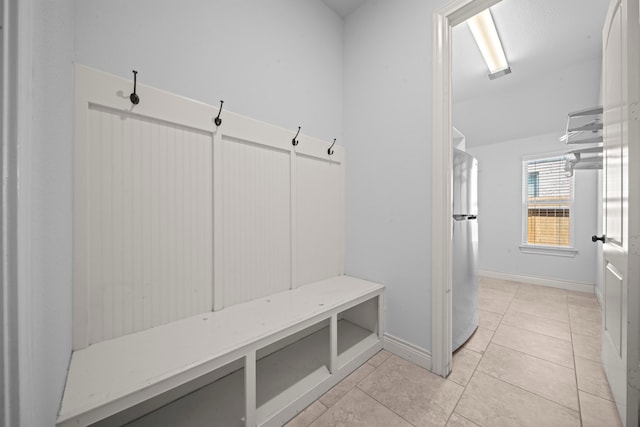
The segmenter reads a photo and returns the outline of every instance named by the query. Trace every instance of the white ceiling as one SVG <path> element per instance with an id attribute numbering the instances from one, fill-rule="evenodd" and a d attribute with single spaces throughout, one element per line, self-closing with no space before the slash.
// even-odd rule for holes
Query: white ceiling
<path id="1" fill-rule="evenodd" d="M 497 142 L 554 132 L 562 133 L 566 120 L 566 112 L 586 108 L 598 103 L 600 84 L 601 33 L 609 0 L 504 0 L 491 8 L 512 72 L 495 80 L 489 80 L 487 68 L 466 24 L 461 24 L 453 29 L 453 72 L 454 124 L 467 138 L 467 146 Z M 342 17 L 352 12 L 368 0 L 321 0 Z"/>
<path id="2" fill-rule="evenodd" d="M 506 54 L 511 66 L 512 74 L 491 82 L 487 76 L 488 72 L 467 25 L 462 24 L 453 28 L 454 103 L 483 94 L 496 88 L 513 87 L 523 84 L 527 79 L 537 77 L 549 72 L 592 59 L 599 58 L 601 53 L 601 32 L 609 0 L 504 0 L 491 8 Z"/>
<path id="3" fill-rule="evenodd" d="M 453 106 L 454 124 L 467 138 L 467 147 L 511 140 L 549 133 L 557 133 L 559 137 L 565 131 L 567 112 L 599 105 L 600 83 L 601 34 L 609 0 L 505 0 L 490 8 L 513 73 L 494 80 L 488 79 L 488 72 L 466 23 L 453 28 Z"/>
<path id="4" fill-rule="evenodd" d="M 322 0 L 327 6 L 343 18 L 366 2 L 368 0 Z"/>

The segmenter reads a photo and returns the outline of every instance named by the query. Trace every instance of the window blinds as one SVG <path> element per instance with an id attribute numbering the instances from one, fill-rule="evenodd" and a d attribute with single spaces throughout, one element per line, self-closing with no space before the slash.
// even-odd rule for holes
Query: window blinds
<path id="1" fill-rule="evenodd" d="M 564 156 L 523 161 L 523 187 L 524 211 L 526 218 L 526 233 L 523 237 L 524 243 L 532 245 L 571 247 L 573 242 L 571 232 L 574 178 L 567 176 L 564 168 L 565 160 Z"/>

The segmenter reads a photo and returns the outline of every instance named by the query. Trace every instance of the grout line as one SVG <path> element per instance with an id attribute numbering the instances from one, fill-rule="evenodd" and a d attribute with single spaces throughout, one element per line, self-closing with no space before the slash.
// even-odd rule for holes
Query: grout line
<path id="1" fill-rule="evenodd" d="M 493 331 L 490 339 L 484 351 L 480 353 L 473 351 L 475 350 L 467 349 L 480 355 L 480 358 L 476 364 L 469 377 L 466 383 L 463 387 L 463 391 L 460 396 L 447 420 L 447 423 L 453 413 L 455 413 L 460 402 L 467 391 L 467 388 L 478 370 L 478 368 L 482 362 L 487 349 L 492 342 L 496 332 L 504 320 L 505 314 L 512 302 L 514 297 L 512 297 L 507 308 L 504 313 L 500 314 L 500 319 L 496 327 Z M 519 290 L 519 285 L 517 287 Z M 472 420 L 469 421 L 473 422 Z"/>
<path id="2" fill-rule="evenodd" d="M 580 420 L 580 424 L 582 427 L 584 423 L 579 393 L 580 391 L 578 380 L 577 369 L 576 357 L 574 349 L 573 336 L 573 329 L 571 320 L 571 316 L 569 315 L 570 322 L 569 323 L 569 327 L 571 339 L 571 346 L 574 365 L 574 372 L 576 387 L 576 394 L 578 405 Z"/>
<path id="3" fill-rule="evenodd" d="M 597 398 L 606 402 L 612 403 L 612 404 L 616 405 L 616 403 L 614 400 L 610 400 L 601 396 L 596 395 L 591 392 L 579 389 L 578 390 L 578 391 L 589 395 L 595 398 Z"/>
<path id="4" fill-rule="evenodd" d="M 551 398 L 541 395 L 536 392 L 526 389 L 521 386 L 511 383 L 503 379 L 494 376 L 488 373 L 480 371 L 481 374 L 485 375 L 503 383 L 521 390 L 527 393 L 529 393 L 547 401 L 563 408 L 568 409 L 579 414 L 580 414 L 580 411 L 553 400 Z M 578 408 L 579 406 L 579 398 L 578 400 Z"/>
<path id="5" fill-rule="evenodd" d="M 480 371 L 478 371 L 497 380 L 538 396 L 546 400 L 556 404 L 560 406 L 577 412 L 582 426 L 582 415 L 580 409 L 580 404 L 579 395 L 575 397 L 577 397 L 578 411 L 572 408 L 570 408 L 558 402 L 556 402 L 550 399 L 531 391 L 510 383 L 487 373 Z M 564 368 L 567 369 L 572 369 L 567 367 L 551 361 L 514 349 L 492 342 L 495 336 L 495 332 L 491 339 L 487 347 L 488 350 L 489 345 L 494 345 L 509 349 L 543 361 L 545 361 Z M 503 324 L 504 318 L 509 310 L 515 298 L 515 294 L 509 304 L 505 313 L 502 317 L 496 330 Z M 571 338 L 570 344 L 571 346 L 572 355 L 574 366 L 573 372 L 575 376 L 575 358 L 573 350 L 573 343 Z M 479 366 L 482 361 L 482 357 L 476 366 L 473 375 L 477 371 Z M 565 305 L 567 305 L 567 315 L 568 313 L 568 298 L 565 298 Z M 576 377 L 576 393 L 578 393 L 578 389 L 577 376 Z M 516 296 L 520 290 L 520 286 L 519 284 L 516 293 Z M 558 339 L 562 341 L 567 342 L 566 340 L 562 340 L 558 338 L 549 336 L 550 337 Z M 532 314 L 534 316 L 539 317 L 543 317 L 538 315 Z M 526 330 L 532 333 L 537 333 L 537 332 Z M 545 334 L 541 334 L 539 335 L 548 336 Z M 518 329 L 525 330 L 527 329 L 519 328 Z M 569 334 L 571 337 L 571 328 Z M 506 324 L 505 324 L 505 326 L 511 326 Z M 484 352 L 482 356 L 484 358 Z"/>
<path id="6" fill-rule="evenodd" d="M 297 414 L 297 415 L 286 423 L 285 426 L 290 423 L 294 421 L 296 418 L 302 414 L 314 404 L 319 403 L 324 409 L 317 417 L 313 418 L 310 422 L 306 424 L 307 427 L 311 425 L 312 424 L 324 414 L 328 411 L 329 408 L 325 405 L 318 399 L 317 399 L 313 402 L 302 411 Z"/>
<path id="7" fill-rule="evenodd" d="M 566 366 L 553 361 L 548 360 L 538 356 L 527 353 L 523 351 L 511 348 L 501 344 L 493 343 L 489 343 L 492 345 L 500 347 L 523 354 L 529 357 L 543 361 L 565 369 L 575 371 L 575 369 Z M 574 368 L 575 366 L 575 359 L 574 361 Z"/>
<path id="8" fill-rule="evenodd" d="M 574 348 L 573 335 L 573 329 L 571 312 L 569 308 L 569 299 L 567 296 L 567 311 L 569 319 L 569 330 L 571 341 L 571 349 L 573 358 L 574 370 L 575 381 L 576 387 L 576 395 L 578 407 L 578 411 L 580 424 L 581 427 L 584 425 L 583 416 L 580 398 L 579 393 L 580 390 L 578 380 L 577 369 L 576 356 Z"/>
<path id="9" fill-rule="evenodd" d="M 410 425 L 416 427 L 413 423 L 408 420 L 403 416 L 382 402 L 377 399 L 373 396 L 362 389 L 358 386 L 355 386 L 359 389 L 358 390 L 365 394 L 385 408 L 396 415 L 400 418 L 405 421 Z"/>
<path id="10" fill-rule="evenodd" d="M 413 427 L 417 427 L 413 423 L 408 420 L 391 408 L 382 402 L 377 399 L 366 391 L 361 388 L 360 385 L 365 379 L 373 374 L 377 370 L 387 363 L 393 356 L 394 356 L 392 352 L 380 365 L 376 367 L 374 365 L 374 370 L 372 371 L 353 387 L 356 388 L 361 392 L 368 396 L 375 401 L 388 410 L 393 413 Z M 400 358 L 404 361 L 420 368 L 422 368 L 418 366 L 413 363 Z M 345 397 L 347 393 L 346 392 Z"/>
<path id="11" fill-rule="evenodd" d="M 455 413 L 455 415 L 477 426 L 480 426 L 476 422 L 460 414 L 455 412 L 455 409 L 450 416 L 449 418 L 449 420 L 454 413 Z M 449 421 L 448 419 L 447 422 Z"/>
<path id="12" fill-rule="evenodd" d="M 570 343 L 572 342 L 572 339 L 567 340 L 567 339 L 560 338 L 556 336 L 551 335 L 537 331 L 535 331 L 516 325 L 505 324 L 504 326 L 509 327 L 515 328 L 532 333 L 559 340 Z M 571 333 L 568 334 L 571 335 Z M 550 320 L 552 319 L 547 319 Z"/>

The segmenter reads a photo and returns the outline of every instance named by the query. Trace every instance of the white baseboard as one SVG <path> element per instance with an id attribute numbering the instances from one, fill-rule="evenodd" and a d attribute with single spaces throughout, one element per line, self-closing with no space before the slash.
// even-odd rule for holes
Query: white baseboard
<path id="1" fill-rule="evenodd" d="M 595 295 L 601 308 L 603 305 L 603 297 L 598 287 L 595 287 Z"/>
<path id="2" fill-rule="evenodd" d="M 595 294 L 595 285 L 585 283 L 561 280 L 548 278 L 528 276 L 506 273 L 481 270 L 480 269 L 479 274 L 481 276 L 498 279 L 518 282 L 549 287 Z"/>
<path id="3" fill-rule="evenodd" d="M 431 353 L 425 349 L 414 345 L 395 337 L 389 335 L 385 333 L 383 337 L 383 348 L 388 351 L 402 358 L 428 370 L 431 370 L 432 366 L 432 362 Z"/>

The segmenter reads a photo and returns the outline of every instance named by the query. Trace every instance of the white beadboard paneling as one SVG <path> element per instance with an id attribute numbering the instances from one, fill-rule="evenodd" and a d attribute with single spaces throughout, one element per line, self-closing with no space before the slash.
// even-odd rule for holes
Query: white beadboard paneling
<path id="1" fill-rule="evenodd" d="M 222 250 L 223 264 L 223 305 L 228 306 L 286 290 L 291 288 L 291 226 L 290 155 L 288 151 L 227 136 L 222 137 L 222 223 L 223 245 Z"/>
<path id="2" fill-rule="evenodd" d="M 198 130 L 120 112 L 92 105 L 89 112 L 88 139 L 88 154 L 91 165 L 88 176 L 88 223 L 85 231 L 89 249 L 87 256 L 89 279 L 87 285 L 91 303 L 89 314 L 89 345 L 211 310 L 212 302 L 212 135 Z"/>
<path id="3" fill-rule="evenodd" d="M 74 221 L 73 348 L 77 350 L 98 342 L 129 334 L 212 310 L 213 302 L 213 150 L 216 108 L 144 85 L 137 85 L 141 103 L 134 106 L 130 102 L 131 81 L 79 65 L 75 68 Z"/>
<path id="4" fill-rule="evenodd" d="M 298 155 L 296 169 L 297 213 L 297 241 L 298 285 L 302 285 L 341 274 L 341 251 L 343 235 L 342 182 L 341 164 L 332 160 L 304 155 Z"/>
<path id="5" fill-rule="evenodd" d="M 333 155 L 326 153 L 330 143 L 299 134 L 299 146 L 290 145 L 294 132 L 223 110 L 221 127 L 213 124 L 218 108 L 139 84 L 140 105 L 129 103 L 130 81 L 77 65 L 76 70 L 76 110 L 74 240 L 74 349 L 153 327 L 204 312 L 267 296 L 308 283 L 344 273 L 344 149 L 336 144 Z"/>

